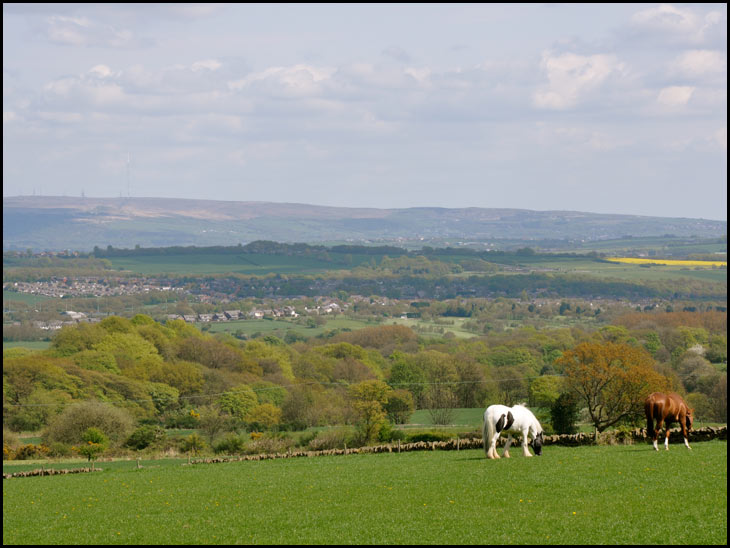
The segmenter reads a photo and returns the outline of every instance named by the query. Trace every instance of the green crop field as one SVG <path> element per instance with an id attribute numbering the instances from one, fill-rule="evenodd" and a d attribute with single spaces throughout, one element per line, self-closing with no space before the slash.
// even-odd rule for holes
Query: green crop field
<path id="1" fill-rule="evenodd" d="M 162 462 L 137 470 L 134 463 L 118 463 L 94 474 L 9 479 L 3 482 L 3 543 L 11 544 L 533 544 L 727 544 L 727 444 L 723 440 L 693 444 L 692 452 L 677 444 L 668 451 L 654 452 L 648 445 L 568 447 L 546 446 L 542 457 L 524 458 L 515 450 L 513 459 L 487 460 L 481 450 L 371 454 L 184 466 L 177 462 Z"/>
<path id="2" fill-rule="evenodd" d="M 14 302 L 20 302 L 29 306 L 33 306 L 40 302 L 41 303 L 45 301 L 51 300 L 51 297 L 26 293 L 22 293 L 15 291 L 11 291 L 3 290 L 3 303 Z"/>
<path id="3" fill-rule="evenodd" d="M 308 257 L 266 254 L 251 254 L 247 253 L 235 254 L 224 253 L 218 254 L 191 254 L 148 256 L 114 257 L 110 259 L 114 269 L 128 270 L 147 275 L 166 273 L 179 274 L 187 274 L 236 273 L 246 275 L 264 275 L 273 273 L 286 274 L 318 274 L 333 270 L 348 269 L 370 260 L 372 256 L 362 255 L 349 255 L 349 262 L 340 262 L 313 257 Z"/>
<path id="4" fill-rule="evenodd" d="M 350 319 L 341 315 L 337 317 L 328 317 L 326 323 L 321 326 L 311 327 L 297 323 L 291 320 L 281 319 L 236 320 L 228 322 L 199 323 L 195 325 L 200 328 L 205 326 L 209 326 L 209 333 L 225 332 L 230 333 L 240 333 L 250 336 L 258 334 L 263 335 L 271 334 L 282 337 L 288 332 L 307 338 L 319 335 L 332 330 L 354 330 L 381 324 L 371 321 Z"/>
<path id="5" fill-rule="evenodd" d="M 375 261 L 379 263 L 381 256 L 353 254 L 347 256 L 347 260 L 340 254 L 332 254 L 330 259 L 297 256 L 247 253 L 235 254 L 224 253 L 214 254 L 201 253 L 173 255 L 117 257 L 109 258 L 114 269 L 126 270 L 145 275 L 174 274 L 199 275 L 233 273 L 243 275 L 291 274 L 305 275 L 324 274 L 331 271 L 347 270 Z M 552 271 L 571 274 L 583 274 L 629 281 L 660 281 L 687 278 L 719 282 L 726 281 L 726 269 L 697 267 L 655 265 L 651 267 L 611 263 L 584 256 L 573 257 L 547 254 L 538 254 L 533 256 L 499 256 L 492 260 L 497 263 L 531 269 Z M 451 263 L 474 258 L 455 255 L 435 255 L 431 258 Z M 456 275 L 463 277 L 475 273 L 467 271 Z"/>
<path id="6" fill-rule="evenodd" d="M 478 335 L 462 328 L 463 324 L 469 319 L 459 318 L 449 318 L 451 323 L 441 323 L 433 321 L 428 321 L 415 318 L 389 318 L 388 323 L 393 324 L 404 325 L 413 329 L 425 329 L 426 333 L 431 332 L 439 333 L 442 329 L 444 333 L 452 333 L 459 338 L 470 338 Z"/>

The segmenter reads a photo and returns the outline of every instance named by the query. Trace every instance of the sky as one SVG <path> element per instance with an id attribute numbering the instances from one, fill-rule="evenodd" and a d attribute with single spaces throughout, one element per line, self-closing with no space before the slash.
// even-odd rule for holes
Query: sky
<path id="1" fill-rule="evenodd" d="M 3 196 L 169 197 L 236 201 L 265 201 L 353 207 L 475 207 L 573 211 L 727 220 L 727 4 L 7 4 L 3 5 Z"/>

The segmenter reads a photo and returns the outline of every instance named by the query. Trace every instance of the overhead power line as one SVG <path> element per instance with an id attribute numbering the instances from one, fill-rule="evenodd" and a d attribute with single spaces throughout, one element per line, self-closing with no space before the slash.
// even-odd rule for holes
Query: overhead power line
<path id="1" fill-rule="evenodd" d="M 469 381 L 416 382 L 385 383 L 392 387 L 415 386 L 445 386 L 492 383 L 511 381 L 524 380 L 526 377 L 516 377 L 512 378 L 488 379 Z M 149 398 L 132 400 L 128 399 L 118 401 L 100 400 L 81 400 L 70 402 L 27 404 L 4 404 L 8 407 L 64 407 L 85 401 L 91 401 L 113 405 L 123 403 L 154 403 L 158 401 L 164 401 L 163 397 L 157 398 Z M 346 387 L 353 386 L 353 384 L 340 382 L 329 382 L 325 383 L 314 381 L 285 385 L 277 385 L 269 387 L 249 387 L 255 392 L 265 392 L 283 388 L 286 389 L 304 386 L 323 386 Z M 190 395 L 178 397 L 178 400 L 190 400 L 212 398 L 238 393 L 235 389 L 219 393 Z M 554 374 L 547 374 L 540 377 L 564 377 L 564 375 Z"/>

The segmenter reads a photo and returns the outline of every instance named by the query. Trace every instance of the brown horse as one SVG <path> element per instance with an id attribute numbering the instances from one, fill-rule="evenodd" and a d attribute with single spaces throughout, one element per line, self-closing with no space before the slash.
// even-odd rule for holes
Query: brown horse
<path id="1" fill-rule="evenodd" d="M 648 396 L 645 402 L 645 411 L 647 422 L 647 431 L 652 436 L 654 449 L 658 451 L 657 440 L 660 431 L 664 423 L 666 423 L 666 428 L 665 449 L 668 450 L 669 436 L 669 425 L 674 422 L 678 422 L 681 427 L 686 447 L 691 450 L 688 441 L 688 430 L 691 430 L 693 423 L 693 409 L 689 408 L 682 398 L 675 393 L 666 394 L 659 392 L 654 392 Z M 654 422 L 656 422 L 656 428 L 654 428 Z"/>

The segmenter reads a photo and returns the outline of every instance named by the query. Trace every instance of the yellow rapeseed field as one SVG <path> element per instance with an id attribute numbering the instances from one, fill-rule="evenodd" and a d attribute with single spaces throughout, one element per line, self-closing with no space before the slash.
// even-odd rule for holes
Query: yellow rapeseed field
<path id="1" fill-rule="evenodd" d="M 707 267 L 718 266 L 727 266 L 727 261 L 710 261 L 688 260 L 649 259 L 637 258 L 625 258 L 617 257 L 615 258 L 607 258 L 607 260 L 618 263 L 637 264 L 652 264 L 672 266 L 703 266 Z"/>

